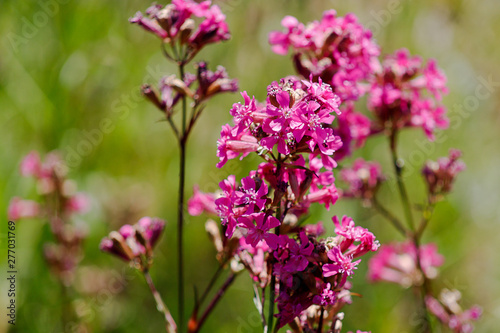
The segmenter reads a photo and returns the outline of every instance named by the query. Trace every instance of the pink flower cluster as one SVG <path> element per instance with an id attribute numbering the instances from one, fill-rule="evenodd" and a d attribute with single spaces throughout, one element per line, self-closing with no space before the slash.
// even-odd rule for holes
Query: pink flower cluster
<path id="1" fill-rule="evenodd" d="M 445 115 L 446 110 L 441 104 L 442 95 L 447 93 L 445 74 L 437 66 L 435 61 L 431 60 L 425 65 L 419 56 L 411 56 L 407 49 L 400 49 L 392 55 L 388 55 L 383 62 L 381 69 L 376 72 L 370 89 L 368 106 L 376 118 L 373 127 L 373 132 L 382 131 L 386 129 L 400 129 L 404 127 L 422 127 L 429 139 L 433 141 L 435 129 L 447 129 L 449 122 Z"/>
<path id="2" fill-rule="evenodd" d="M 476 321 L 480 318 L 482 311 L 480 307 L 476 305 L 467 310 L 463 310 L 458 303 L 461 298 L 461 293 L 457 290 L 453 290 L 443 289 L 439 296 L 439 301 L 431 296 L 425 297 L 425 302 L 429 311 L 439 319 L 439 321 L 446 325 L 455 333 L 471 333 L 474 329 L 472 322 Z"/>
<path id="3" fill-rule="evenodd" d="M 153 249 L 157 242 L 164 228 L 165 224 L 163 220 L 157 218 L 143 217 L 137 223 L 132 226 L 127 224 L 122 226 L 118 231 L 112 231 L 108 237 L 103 238 L 100 244 L 100 249 L 116 256 L 128 262 L 132 262 L 142 269 L 146 269 L 150 266 L 153 254 Z"/>
<path id="4" fill-rule="evenodd" d="M 344 17 L 338 17 L 334 10 L 329 10 L 324 13 L 321 21 L 315 21 L 305 25 L 292 16 L 286 16 L 282 21 L 282 26 L 286 28 L 284 32 L 275 31 L 270 33 L 269 41 L 275 53 L 285 55 L 291 48 L 293 53 L 293 59 L 297 72 L 304 77 L 312 76 L 315 82 L 320 78 L 325 82 L 331 85 L 335 93 L 339 95 L 343 101 L 356 100 L 366 92 L 367 88 L 362 82 L 368 79 L 378 64 L 377 58 L 380 52 L 379 48 L 372 38 L 372 34 L 359 23 L 355 15 L 349 13 Z"/>
<path id="5" fill-rule="evenodd" d="M 197 51 L 207 44 L 215 43 L 229 39 L 230 35 L 228 27 L 225 21 L 225 16 L 217 5 L 211 5 L 211 1 L 205 1 L 198 3 L 192 0 L 173 0 L 171 4 L 165 6 L 154 4 L 146 10 L 147 18 L 141 12 L 137 12 L 135 16 L 129 20 L 132 23 L 136 23 L 148 31 L 153 33 L 166 42 L 170 43 L 177 41 L 182 45 L 186 44 L 191 49 Z M 202 20 L 197 26 L 195 20 Z"/>
<path id="6" fill-rule="evenodd" d="M 142 87 L 143 94 L 158 108 L 168 116 L 171 116 L 175 107 L 184 95 L 194 100 L 196 104 L 202 103 L 217 94 L 227 92 L 234 92 L 238 90 L 237 79 L 230 79 L 224 67 L 218 66 L 215 72 L 209 71 L 207 63 L 203 62 L 199 62 L 195 66 L 197 70 L 197 74 L 185 73 L 183 80 L 178 79 L 175 75 L 166 76 L 160 79 L 157 92 L 154 88 L 147 84 Z"/>
<path id="7" fill-rule="evenodd" d="M 37 190 L 40 195 L 47 196 L 60 195 L 64 211 L 68 214 L 77 213 L 83 213 L 87 211 L 89 207 L 89 200 L 84 194 L 76 192 L 74 182 L 66 179 L 67 170 L 66 166 L 57 153 L 54 152 L 48 153 L 43 163 L 38 152 L 32 151 L 22 161 L 20 167 L 20 172 L 22 176 L 35 178 L 37 182 Z M 24 200 L 15 196 L 9 204 L 8 213 L 9 220 L 17 220 L 27 218 L 41 217 L 42 211 L 39 203 L 31 200 Z"/>
<path id="8" fill-rule="evenodd" d="M 384 281 L 399 284 L 406 288 L 413 286 L 419 286 L 424 282 L 424 278 L 420 272 L 417 262 L 417 253 L 415 245 L 409 241 L 404 243 L 398 243 L 383 245 L 377 253 L 370 259 L 368 277 L 372 282 Z M 433 279 L 437 277 L 438 273 L 437 268 L 444 263 L 444 257 L 437 253 L 437 245 L 431 244 L 420 245 L 419 250 L 419 259 L 421 268 L 427 279 Z"/>
<path id="9" fill-rule="evenodd" d="M 222 191 L 221 197 L 215 200 L 216 211 L 221 218 L 227 237 L 231 237 L 237 227 L 245 236 L 248 243 L 255 245 L 262 239 L 272 248 L 276 249 L 276 238 L 267 232 L 280 224 L 276 218 L 270 215 L 281 198 L 288 202 L 288 211 L 296 217 L 306 214 L 311 203 L 317 202 L 323 204 L 328 208 L 336 202 L 338 195 L 334 182 L 333 172 L 327 170 L 321 173 L 322 161 L 318 158 L 312 158 L 306 170 L 305 160 L 301 156 L 292 164 L 290 169 L 283 169 L 279 172 L 273 163 L 261 163 L 257 171 L 253 171 L 251 175 L 242 179 L 240 187 L 237 183 L 234 176 L 230 176 L 219 184 Z M 196 194 L 190 201 L 190 210 L 195 211 L 200 201 L 200 194 Z M 271 192 L 265 181 L 270 184 Z"/>
<path id="10" fill-rule="evenodd" d="M 463 161 L 459 160 L 461 153 L 458 149 L 450 149 L 449 157 L 443 157 L 438 159 L 438 161 L 428 161 L 421 170 L 427 184 L 429 193 L 433 195 L 450 193 L 453 183 L 457 174 L 465 169 L 465 165 Z"/>
<path id="11" fill-rule="evenodd" d="M 355 225 L 351 218 L 344 216 L 341 221 L 335 216 L 333 220 L 337 236 L 321 240 L 314 235 L 308 235 L 301 230 L 296 238 L 291 238 L 287 235 L 278 236 L 277 246 L 273 254 L 277 262 L 274 267 L 274 274 L 279 278 L 280 284 L 279 295 L 277 299 L 279 312 L 277 316 L 279 320 L 277 326 L 282 327 L 293 320 L 313 304 L 325 307 L 327 311 L 334 308 L 338 311 L 340 306 L 344 301 L 350 303 L 350 299 L 344 298 L 350 294 L 345 295 L 347 277 L 352 275 L 360 261 L 355 259 L 371 251 L 376 251 L 380 245 L 373 234 L 366 229 Z"/>
<path id="12" fill-rule="evenodd" d="M 44 198 L 39 202 L 21 199 L 15 196 L 10 202 L 8 212 L 9 219 L 17 221 L 26 218 L 37 218 L 47 220 L 50 226 L 50 230 L 54 237 L 54 242 L 48 242 L 44 244 L 43 254 L 52 272 L 63 284 L 69 286 L 72 282 L 78 265 L 82 258 L 82 245 L 87 233 L 82 225 L 71 224 L 73 215 L 86 212 L 89 207 L 89 200 L 86 195 L 76 192 L 76 186 L 74 182 L 66 178 L 68 170 L 64 162 L 56 152 L 47 153 L 43 162 L 38 152 L 32 150 L 22 161 L 20 165 L 20 174 L 25 177 L 32 177 L 36 180 L 37 192 Z"/>
<path id="13" fill-rule="evenodd" d="M 358 157 L 350 168 L 343 168 L 340 173 L 341 179 L 349 185 L 349 188 L 343 192 L 343 197 L 349 197 L 361 199 L 368 202 L 372 200 L 379 186 L 384 180 L 384 179 L 380 165 L 376 162 L 369 162 Z"/>
<path id="14" fill-rule="evenodd" d="M 323 165 L 330 169 L 337 165 L 331 155 L 343 145 L 339 137 L 335 136 L 330 126 L 335 118 L 334 113 L 340 114 L 339 108 L 340 100 L 333 92 L 329 84 L 301 81 L 290 78 L 281 80 L 279 84 L 274 81 L 268 88 L 267 100 L 265 105 L 259 105 L 254 98 L 250 99 L 246 92 L 242 93 L 245 104 L 236 103 L 231 110 L 235 125 L 224 125 L 218 143 L 218 154 L 220 161 L 217 166 L 222 167 L 228 160 L 236 157 L 240 154 L 246 155 L 259 150 L 272 152 L 275 147 L 278 153 L 289 157 L 304 152 L 308 152 L 321 157 Z"/>

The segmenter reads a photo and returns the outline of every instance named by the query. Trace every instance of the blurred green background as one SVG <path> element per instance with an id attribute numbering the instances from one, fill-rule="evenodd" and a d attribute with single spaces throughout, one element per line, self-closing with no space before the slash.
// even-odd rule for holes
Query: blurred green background
<path id="1" fill-rule="evenodd" d="M 161 76 L 176 71 L 162 58 L 158 39 L 126 21 L 137 11 L 146 9 L 151 2 L 140 0 L 43 0 L 37 1 L 1 0 L 0 5 L 0 155 L 0 209 L 2 238 L 1 269 L 5 272 L 6 209 L 11 196 L 36 198 L 33 181 L 19 177 L 18 167 L 21 158 L 31 150 L 48 151 L 58 148 L 70 164 L 70 175 L 92 199 L 92 210 L 79 218 L 88 228 L 85 254 L 76 284 L 74 303 L 90 332 L 161 332 L 164 324 L 142 277 L 124 264 L 97 249 L 100 239 L 124 223 L 134 223 L 140 216 L 160 216 L 169 222 L 157 250 L 152 275 L 172 312 L 176 317 L 175 211 L 178 165 L 176 142 L 165 122 L 158 122 L 162 116 L 139 93 L 140 84 L 147 82 L 155 84 Z M 425 160 L 445 155 L 450 147 L 462 148 L 468 169 L 460 177 L 447 201 L 440 204 L 423 241 L 435 241 L 447 259 L 435 288 L 459 288 L 463 293 L 464 305 L 480 304 L 485 312 L 475 332 L 497 332 L 500 315 L 500 115 L 498 111 L 500 99 L 500 6 L 497 0 L 431 0 L 411 1 L 353 0 L 349 1 L 289 0 L 266 1 L 216 0 L 224 11 L 233 36 L 229 42 L 208 47 L 197 57 L 208 61 L 212 69 L 220 64 L 226 67 L 230 76 L 239 79 L 241 89 L 263 101 L 268 83 L 293 73 L 292 62 L 271 52 L 267 40 L 267 33 L 279 28 L 282 16 L 293 15 L 303 22 L 319 19 L 323 10 L 335 8 L 341 16 L 352 11 L 372 30 L 384 54 L 405 46 L 414 54 L 436 58 L 448 76 L 450 93 L 445 99 L 452 119 L 452 128 L 446 131 L 442 142 L 428 144 L 420 130 L 405 131 L 400 152 L 409 162 L 407 177 L 413 202 L 424 200 L 424 187 L 419 175 L 420 164 Z M 25 220 L 17 224 L 18 295 L 17 323 L 12 332 L 60 332 L 61 301 L 58 283 L 49 273 L 42 256 L 42 244 L 51 238 L 47 225 L 37 220 Z M 244 175 L 259 162 L 254 158 L 228 164 L 221 170 L 216 169 L 216 143 L 221 126 L 230 120 L 229 111 L 231 103 L 242 100 L 238 94 L 226 94 L 211 101 L 189 143 L 187 188 L 189 197 L 193 185 L 198 183 L 203 191 L 213 191 L 220 180 L 230 174 Z M 353 290 L 364 296 L 345 309 L 344 331 L 357 329 L 401 333 L 411 319 L 411 291 L 387 284 L 370 285 L 365 282 L 366 263 L 364 259 L 354 279 Z M 248 277 L 243 273 L 207 322 L 204 332 L 260 332 L 260 324 L 252 302 L 252 292 Z M 215 253 L 204 232 L 205 217 L 191 217 L 186 224 L 186 245 L 188 310 L 192 305 L 192 285 L 202 289 L 216 268 Z M 397 234 L 378 216 L 355 202 L 339 201 L 330 212 L 315 210 L 310 222 L 323 220 L 332 234 L 331 215 L 347 214 L 372 231 L 382 243 L 398 238 Z M 386 171 L 390 172 L 388 147 L 383 138 L 373 138 L 356 156 L 380 160 Z M 400 207 L 393 184 L 386 184 L 382 190 L 386 205 Z M 0 304 L 5 309 L 7 282 L 2 277 Z M 76 154 L 83 139 L 91 143 L 91 148 Z M 102 133 L 102 120 L 112 122 L 112 130 Z M 0 332 L 10 330 L 2 314 Z M 485 91 L 483 80 L 494 82 Z M 477 89 L 490 93 L 477 95 Z"/>

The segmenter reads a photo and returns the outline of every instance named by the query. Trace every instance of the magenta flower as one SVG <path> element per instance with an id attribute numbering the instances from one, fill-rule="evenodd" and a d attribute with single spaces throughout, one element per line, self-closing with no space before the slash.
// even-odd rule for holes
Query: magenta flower
<path id="1" fill-rule="evenodd" d="M 386 57 L 380 70 L 376 75 L 371 85 L 368 106 L 377 119 L 373 126 L 373 132 L 380 132 L 387 128 L 394 130 L 406 127 L 422 127 L 429 140 L 434 140 L 434 131 L 438 129 L 444 129 L 448 127 L 448 120 L 445 115 L 445 110 L 440 102 L 443 94 L 448 93 L 445 84 L 446 80 L 444 74 L 437 68 L 436 64 L 432 59 L 424 68 L 421 57 L 411 57 L 407 49 L 402 49 Z"/>
<path id="2" fill-rule="evenodd" d="M 141 269 L 147 269 L 150 264 L 150 259 L 152 256 L 152 250 L 156 244 L 165 226 L 165 222 L 157 218 L 143 217 L 133 226 L 127 224 L 123 226 L 118 231 L 112 231 L 108 237 L 104 237 L 100 244 L 100 249 L 105 252 L 112 254 L 128 262 L 134 260 L 139 264 Z"/>
<path id="3" fill-rule="evenodd" d="M 285 32 L 272 31 L 269 36 L 269 41 L 275 53 L 284 55 L 292 48 L 294 64 L 298 73 L 307 78 L 312 75 L 314 81 L 321 79 L 331 85 L 335 93 L 339 95 L 343 100 L 356 100 L 366 92 L 366 88 L 362 82 L 369 78 L 373 70 L 379 67 L 377 57 L 380 52 L 378 47 L 373 40 L 370 32 L 361 26 L 354 15 L 349 14 L 344 17 L 337 17 L 335 10 L 325 11 L 321 20 L 309 23 L 305 25 L 299 22 L 296 18 L 289 16 L 285 17 L 282 22 Z"/>
<path id="4" fill-rule="evenodd" d="M 361 260 L 353 261 L 352 256 L 344 255 L 339 247 L 335 246 L 327 252 L 328 257 L 333 263 L 323 265 L 323 276 L 328 277 L 339 274 L 343 274 L 343 280 L 345 280 L 345 277 L 352 275 L 354 270 Z"/>
<path id="5" fill-rule="evenodd" d="M 267 269 L 268 265 L 266 259 L 268 253 L 270 249 L 266 242 L 258 242 L 255 246 L 247 243 L 245 238 L 240 238 L 239 242 L 240 246 L 238 249 L 238 253 L 237 257 L 244 265 L 248 270 L 252 279 L 256 282 L 258 282 L 260 287 L 263 288 L 269 283 L 269 279 L 270 277 Z"/>
<path id="6" fill-rule="evenodd" d="M 315 295 L 313 299 L 314 304 L 315 304 L 323 306 L 328 306 L 333 305 L 335 304 L 337 300 L 336 293 L 332 288 L 331 284 L 327 283 L 322 285 L 320 294 L 319 295 Z"/>
<path id="7" fill-rule="evenodd" d="M 423 166 L 422 172 L 428 188 L 429 193 L 433 195 L 444 194 L 450 192 L 453 183 L 458 173 L 465 169 L 465 165 L 463 161 L 459 160 L 461 156 L 461 151 L 454 149 L 450 149 L 449 157 L 445 157 L 439 158 L 437 162 L 433 161 L 429 161 Z"/>
<path id="8" fill-rule="evenodd" d="M 241 180 L 242 185 L 235 193 L 235 204 L 239 205 L 243 205 L 248 206 L 247 213 L 252 214 L 256 208 L 260 212 L 264 209 L 267 199 L 268 189 L 267 185 L 263 182 L 259 180 L 259 184 L 257 187 L 256 181 L 251 177 L 246 177 Z"/>
<path id="9" fill-rule="evenodd" d="M 238 219 L 239 226 L 243 228 L 247 229 L 247 233 L 245 237 L 247 243 L 255 247 L 260 241 L 264 240 L 268 245 L 271 249 L 276 249 L 278 245 L 278 236 L 272 233 L 269 233 L 270 230 L 277 227 L 281 224 L 279 220 L 272 216 L 267 215 L 267 217 L 265 213 L 258 213 L 250 215 L 249 217 L 244 216 Z"/>
<path id="10" fill-rule="evenodd" d="M 195 186 L 193 192 L 193 196 L 189 199 L 187 204 L 188 208 L 188 213 L 193 216 L 197 216 L 203 213 L 207 213 L 217 215 L 215 200 L 216 200 L 215 195 L 211 193 L 204 193 L 200 191 L 198 186 Z"/>
<path id="11" fill-rule="evenodd" d="M 351 197 L 361 199 L 368 201 L 372 200 L 379 186 L 384 179 L 380 165 L 376 162 L 369 162 L 358 157 L 350 168 L 345 168 L 341 170 L 340 175 L 341 179 L 349 185 L 349 187 L 343 194 L 344 197 Z"/>
<path id="12" fill-rule="evenodd" d="M 237 157 L 240 153 L 242 154 L 241 159 L 248 155 L 251 152 L 258 151 L 259 145 L 256 138 L 252 136 L 250 132 L 241 132 L 234 136 L 232 129 L 230 125 L 226 124 L 227 125 L 222 126 L 221 136 L 217 143 L 218 150 L 217 155 L 221 161 L 217 165 L 218 168 L 221 168 L 229 159 L 233 159 Z"/>
<path id="13" fill-rule="evenodd" d="M 208 70 L 206 62 L 199 62 L 197 65 L 197 74 L 198 88 L 195 94 L 194 98 L 199 101 L 204 100 L 218 93 L 229 92 L 234 92 L 238 90 L 238 85 L 236 79 L 230 79 L 225 68 L 222 66 L 218 66 L 215 72 Z"/>
<path id="14" fill-rule="evenodd" d="M 407 288 L 413 285 L 421 285 L 423 282 L 423 277 L 418 269 L 416 251 L 414 244 L 408 242 L 404 243 L 398 243 L 385 245 L 381 247 L 377 254 L 373 256 L 369 262 L 369 267 L 368 278 L 374 282 L 383 281 L 395 283 Z M 437 246 L 431 243 L 420 246 L 419 256 L 420 258 L 420 265 L 427 279 L 437 278 L 438 273 L 437 268 L 444 263 L 444 257 L 437 253 Z"/>
<path id="15" fill-rule="evenodd" d="M 247 93 L 242 93 L 246 105 L 234 104 L 231 113 L 234 118 L 235 126 L 224 125 L 218 143 L 218 150 L 217 155 L 220 160 L 217 166 L 222 167 L 228 160 L 236 157 L 241 153 L 245 156 L 250 152 L 255 151 L 272 152 L 275 147 L 280 154 L 289 156 L 310 151 L 316 156 L 320 156 L 323 162 L 323 166 L 330 169 L 337 165 L 331 155 L 343 145 L 340 138 L 336 136 L 330 126 L 335 118 L 334 113 L 339 113 L 339 99 L 332 91 L 330 86 L 324 83 L 302 82 L 292 78 L 281 79 L 279 84 L 275 82 L 268 86 L 268 96 L 265 108 L 258 105 L 254 99 L 250 100 Z"/>
<path id="16" fill-rule="evenodd" d="M 139 25 L 147 31 L 151 32 L 166 42 L 171 43 L 178 41 L 182 44 L 188 44 L 190 51 L 195 54 L 204 46 L 211 43 L 215 43 L 229 39 L 230 35 L 228 27 L 225 21 L 225 16 L 217 5 L 211 6 L 211 1 L 205 1 L 198 3 L 192 0 L 173 0 L 172 3 L 164 7 L 161 5 L 153 5 L 146 10 L 147 18 L 141 12 L 137 12 L 135 16 L 128 21 Z M 201 21 L 197 27 L 195 25 L 195 20 Z"/>

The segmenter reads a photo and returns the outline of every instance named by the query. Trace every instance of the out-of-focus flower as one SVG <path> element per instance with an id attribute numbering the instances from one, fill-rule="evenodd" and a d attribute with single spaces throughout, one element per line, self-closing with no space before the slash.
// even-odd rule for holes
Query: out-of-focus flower
<path id="1" fill-rule="evenodd" d="M 450 192 L 453 183 L 458 173 L 465 169 L 465 165 L 463 161 L 459 160 L 461 153 L 458 149 L 450 149 L 449 156 L 440 158 L 436 161 L 429 161 L 423 166 L 422 173 L 427 184 L 429 193 L 433 195 L 445 194 Z"/>
<path id="2" fill-rule="evenodd" d="M 17 220 L 25 218 L 31 218 L 38 217 L 40 213 L 40 206 L 37 202 L 30 200 L 24 200 L 18 197 L 13 197 L 10 202 L 8 209 L 8 216 L 9 220 Z"/>
<path id="3" fill-rule="evenodd" d="M 449 327 L 454 333 L 471 333 L 474 329 L 472 322 L 476 321 L 480 318 L 482 311 L 480 307 L 476 305 L 467 310 L 463 310 L 458 303 L 461 298 L 461 293 L 457 290 L 453 290 L 443 289 L 440 293 L 438 300 L 431 296 L 426 296 L 425 301 L 427 307 L 432 314 L 441 322 Z"/>
<path id="4" fill-rule="evenodd" d="M 217 212 L 215 202 L 216 198 L 215 194 L 211 193 L 204 193 L 200 191 L 198 186 L 195 186 L 193 192 L 193 196 L 189 199 L 187 204 L 188 208 L 188 213 L 193 216 L 197 216 L 203 213 L 207 213 L 217 215 Z"/>
<path id="5" fill-rule="evenodd" d="M 84 213 L 88 211 L 90 207 L 90 201 L 88 197 L 84 194 L 82 193 L 77 193 L 73 196 L 69 197 L 66 203 L 67 205 L 67 210 L 74 213 Z"/>
<path id="6" fill-rule="evenodd" d="M 345 168 L 341 170 L 340 175 L 341 179 L 349 185 L 349 188 L 343 192 L 343 197 L 351 197 L 361 199 L 368 203 L 372 200 L 379 186 L 384 179 L 380 165 L 376 162 L 370 162 L 366 161 L 359 157 L 350 168 Z"/>
<path id="7" fill-rule="evenodd" d="M 377 119 L 372 126 L 372 132 L 378 132 L 388 129 L 392 131 L 406 127 L 422 127 L 429 140 L 434 140 L 434 130 L 439 129 L 446 129 L 449 123 L 444 108 L 441 104 L 442 95 L 447 93 L 445 76 L 437 67 L 432 59 L 424 66 L 420 57 L 416 56 L 412 57 L 406 49 L 401 49 L 386 57 L 380 70 L 376 74 L 371 86 L 367 105 Z"/>
<path id="8" fill-rule="evenodd" d="M 158 240 L 164 228 L 165 224 L 163 220 L 157 218 L 143 217 L 134 225 L 124 225 L 118 231 L 112 231 L 108 237 L 103 238 L 100 245 L 100 249 L 116 256 L 128 262 L 133 261 L 141 269 L 148 269 L 151 263 L 153 253 L 151 253 Z"/>
<path id="9" fill-rule="evenodd" d="M 399 243 L 384 245 L 380 248 L 377 254 L 370 259 L 369 264 L 368 278 L 374 282 L 383 281 L 396 283 L 406 288 L 413 286 L 419 286 L 424 282 L 424 278 L 419 270 L 417 262 L 417 253 L 415 245 L 409 242 Z M 443 256 L 437 253 L 437 246 L 431 243 L 419 246 L 419 253 L 420 265 L 426 278 L 433 279 L 437 277 L 438 273 L 437 268 L 443 264 L 444 260 Z"/>

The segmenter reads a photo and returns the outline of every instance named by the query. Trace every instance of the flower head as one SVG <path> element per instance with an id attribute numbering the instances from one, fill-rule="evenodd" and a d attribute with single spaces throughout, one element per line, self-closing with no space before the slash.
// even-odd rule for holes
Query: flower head
<path id="1" fill-rule="evenodd" d="M 429 295 L 425 297 L 425 302 L 430 312 L 442 323 L 450 328 L 454 333 L 471 333 L 474 329 L 472 322 L 476 321 L 480 318 L 482 311 L 480 307 L 476 305 L 464 311 L 458 303 L 461 298 L 461 293 L 457 290 L 453 290 L 443 289 L 439 296 L 439 300 Z"/>
<path id="2" fill-rule="evenodd" d="M 127 224 L 122 226 L 118 231 L 112 231 L 108 236 L 103 238 L 100 244 L 100 249 L 116 256 L 128 262 L 133 262 L 139 269 L 146 269 L 150 266 L 152 257 L 152 251 L 158 240 L 164 228 L 165 224 L 163 220 L 157 218 L 143 217 L 137 223 L 132 226 Z"/>
<path id="3" fill-rule="evenodd" d="M 373 125 L 375 132 L 389 128 L 393 130 L 405 127 L 422 127 L 429 140 L 434 140 L 434 130 L 439 129 L 446 129 L 449 121 L 445 115 L 445 110 L 441 103 L 441 96 L 447 92 L 445 75 L 436 67 L 435 61 L 431 60 L 424 66 L 421 58 L 417 56 L 412 57 L 406 49 L 397 50 L 393 55 L 387 56 L 383 63 L 382 67 L 373 80 L 370 90 L 368 106 L 377 119 Z"/>
<path id="4" fill-rule="evenodd" d="M 341 179 L 349 185 L 349 187 L 342 195 L 346 197 L 352 197 L 362 199 L 368 202 L 372 200 L 380 184 L 384 179 L 380 165 L 376 162 L 369 162 L 358 157 L 350 168 L 345 168 L 341 170 L 340 175 Z"/>
<path id="5" fill-rule="evenodd" d="M 423 277 L 417 265 L 417 252 L 414 244 L 409 242 L 383 245 L 376 255 L 372 257 L 369 263 L 369 268 L 368 277 L 372 282 L 385 281 L 399 284 L 407 288 L 413 285 L 420 286 L 423 282 Z M 443 264 L 444 260 L 443 256 L 437 253 L 437 245 L 431 243 L 420 246 L 419 251 L 420 265 L 424 273 L 426 278 L 431 279 L 436 278 L 438 274 L 437 268 Z"/>
<path id="6" fill-rule="evenodd" d="M 349 14 L 344 17 L 339 17 L 334 10 L 324 12 L 321 21 L 314 21 L 305 25 L 293 17 L 287 16 L 282 21 L 282 26 L 286 28 L 284 32 L 276 31 L 270 32 L 269 41 L 275 53 L 285 55 L 291 48 L 293 55 L 294 64 L 298 73 L 307 78 L 312 77 L 315 82 L 320 78 L 331 85 L 334 92 L 339 95 L 342 100 L 356 100 L 366 92 L 366 88 L 363 83 L 378 65 L 377 58 L 380 52 L 378 47 L 373 40 L 371 32 L 363 28 L 353 14 Z"/>
<path id="7" fill-rule="evenodd" d="M 458 173 L 465 169 L 465 165 L 463 161 L 459 160 L 461 156 L 461 151 L 452 148 L 449 153 L 449 157 L 443 157 L 435 161 L 429 161 L 423 166 L 422 173 L 427 184 L 429 193 L 433 195 L 444 194 L 450 192 L 453 183 Z"/>

